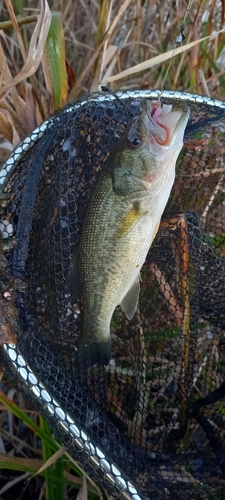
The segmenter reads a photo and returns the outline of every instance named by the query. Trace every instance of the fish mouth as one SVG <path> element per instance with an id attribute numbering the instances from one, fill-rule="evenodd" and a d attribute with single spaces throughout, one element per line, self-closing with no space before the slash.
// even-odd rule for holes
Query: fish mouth
<path id="1" fill-rule="evenodd" d="M 190 111 L 187 106 L 174 106 L 174 107 L 170 104 L 162 104 L 161 101 L 146 101 L 144 109 L 144 114 L 143 119 L 148 135 L 150 142 L 156 142 L 158 145 L 167 147 L 172 145 L 178 134 L 184 131 L 189 117 Z"/>

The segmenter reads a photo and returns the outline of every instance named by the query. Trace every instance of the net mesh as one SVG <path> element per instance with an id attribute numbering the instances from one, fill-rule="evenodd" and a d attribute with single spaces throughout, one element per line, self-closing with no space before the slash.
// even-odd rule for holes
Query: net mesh
<path id="1" fill-rule="evenodd" d="M 169 93 L 161 101 L 174 104 L 182 100 L 190 107 L 191 113 L 184 139 L 184 146 L 177 162 L 175 183 L 164 214 L 160 228 L 142 269 L 141 289 L 137 314 L 129 322 L 118 305 L 111 321 L 112 361 L 108 367 L 93 366 L 81 372 L 76 365 L 76 347 L 82 325 L 79 299 L 74 303 L 65 286 L 70 264 L 79 241 L 87 205 L 99 174 L 107 158 L 130 121 L 143 107 L 145 99 L 155 97 L 150 93 L 133 92 L 116 96 L 99 93 L 67 107 L 52 118 L 18 148 L 0 174 L 2 186 L 1 230 L 2 234 L 1 252 L 2 268 L 0 278 L 3 295 L 0 303 L 2 323 L 17 334 L 18 342 L 10 359 L 8 346 L 3 351 L 3 360 L 19 377 L 28 365 L 33 370 L 22 387 L 35 406 L 42 411 L 74 455 L 84 463 L 87 470 L 117 497 L 127 494 L 124 498 L 177 499 L 223 499 L 225 488 L 225 384 L 224 380 L 225 366 L 225 204 L 224 155 L 225 106 L 221 103 L 185 94 Z M 68 414 L 73 416 L 78 432 L 76 443 L 70 438 Z M 84 435 L 79 429 L 87 430 L 96 460 L 90 459 L 90 446 L 84 450 Z M 108 472 L 102 466 L 98 446 L 103 450 Z M 10 290 L 11 300 L 5 300 L 5 293 Z M 41 394 L 40 383 L 48 392 Z"/>

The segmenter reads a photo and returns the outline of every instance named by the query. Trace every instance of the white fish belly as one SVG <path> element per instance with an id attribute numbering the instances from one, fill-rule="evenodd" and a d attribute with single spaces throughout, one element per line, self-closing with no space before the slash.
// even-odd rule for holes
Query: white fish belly
<path id="1" fill-rule="evenodd" d="M 157 233 L 161 218 L 163 212 L 167 203 L 174 180 L 174 175 L 171 175 L 164 189 L 157 198 L 151 201 L 147 212 L 137 223 L 126 238 L 121 238 L 119 254 L 120 252 L 121 259 L 121 264 L 123 261 L 124 265 L 123 278 L 120 286 L 118 289 L 116 298 L 114 302 L 115 307 L 119 304 L 137 278 L 144 263 L 150 247 Z"/>
<path id="2" fill-rule="evenodd" d="M 123 267 L 122 276 L 116 282 L 120 281 L 120 285 L 118 287 L 114 301 L 114 308 L 120 303 L 134 282 L 138 277 L 147 255 L 149 249 L 157 231 L 159 220 L 154 219 L 146 214 L 142 218 L 136 225 L 129 235 L 124 244 L 120 249 L 120 253 L 121 263 L 123 263 Z"/>

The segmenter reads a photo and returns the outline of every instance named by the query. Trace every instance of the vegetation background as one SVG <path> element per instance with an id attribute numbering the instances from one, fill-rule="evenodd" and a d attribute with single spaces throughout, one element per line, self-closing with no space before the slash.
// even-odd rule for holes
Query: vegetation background
<path id="1" fill-rule="evenodd" d="M 225 100 L 225 0 L 194 1 L 174 0 L 56 0 L 49 1 L 17 0 L 0 2 L 0 161 L 4 162 L 12 150 L 38 125 L 66 103 L 88 92 L 100 90 L 103 84 L 113 91 L 120 89 L 168 89 L 202 94 Z M 0 500 L 18 499 L 57 500 L 77 498 L 78 500 L 106 498 L 105 492 L 82 473 L 80 466 L 73 461 L 51 432 L 43 418 L 28 405 L 2 367 L 0 381 Z"/>

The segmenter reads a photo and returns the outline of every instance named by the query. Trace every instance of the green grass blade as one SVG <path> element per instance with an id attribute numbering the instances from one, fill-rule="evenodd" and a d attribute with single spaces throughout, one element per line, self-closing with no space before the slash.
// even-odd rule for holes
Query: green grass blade
<path id="1" fill-rule="evenodd" d="M 49 466 L 47 470 L 51 473 L 46 476 L 46 500 L 62 500 L 64 497 L 64 486 L 63 481 L 64 483 L 63 472 L 63 465 L 62 458 L 59 458 L 54 465 Z M 42 440 L 42 456 L 45 463 L 49 458 L 51 458 L 54 452 L 52 446 L 44 440 Z M 40 426 L 47 435 L 51 438 L 51 430 L 48 424 L 44 418 L 40 415 Z M 59 482 L 56 484 L 56 480 Z"/>
<path id="2" fill-rule="evenodd" d="M 52 448 L 56 452 L 60 446 L 42 429 L 20 408 L 14 403 L 1 391 L 0 392 L 0 402 L 6 406 L 12 413 L 20 419 L 29 427 L 36 433 L 41 440 L 45 440 Z"/>
<path id="3" fill-rule="evenodd" d="M 16 10 L 20 16 L 23 16 L 24 14 L 24 0 L 14 0 L 14 2 Z"/>
<path id="4" fill-rule="evenodd" d="M 61 18 L 61 14 L 52 12 L 52 16 L 51 25 L 49 30 L 42 61 L 46 84 L 46 86 L 52 97 L 53 101 L 54 111 L 60 109 L 67 101 L 68 89 L 66 65 L 65 46 L 64 32 Z"/>
<path id="5" fill-rule="evenodd" d="M 6 469 L 42 475 L 45 479 L 46 483 L 46 499 L 51 500 L 61 500 L 65 497 L 64 493 L 65 485 L 68 484 L 77 490 L 80 490 L 82 483 L 82 478 L 83 474 L 79 467 L 77 467 L 75 462 L 67 456 L 63 455 L 51 466 L 39 472 L 40 469 L 51 456 L 61 448 L 61 445 L 52 437 L 50 428 L 47 422 L 40 416 L 40 426 L 35 423 L 19 406 L 12 401 L 0 390 L 0 402 L 38 436 L 42 442 L 43 460 L 17 457 L 13 457 L 0 453 L 0 469 Z M 95 500 L 100 498 L 93 485 L 88 484 L 88 492 L 89 498 Z M 67 472 L 68 467 L 74 471 L 76 475 Z"/>
<path id="6" fill-rule="evenodd" d="M 61 445 L 56 442 L 49 434 L 45 429 L 39 426 L 20 408 L 14 403 L 0 390 L 0 402 L 6 406 L 12 413 L 20 419 L 42 440 L 42 442 L 45 441 L 52 450 L 52 452 L 56 452 L 60 447 Z M 74 463 L 70 463 L 71 467 L 75 471 L 77 475 L 82 476 L 82 473 L 78 467 Z"/>

